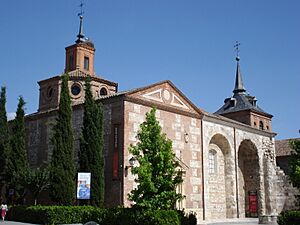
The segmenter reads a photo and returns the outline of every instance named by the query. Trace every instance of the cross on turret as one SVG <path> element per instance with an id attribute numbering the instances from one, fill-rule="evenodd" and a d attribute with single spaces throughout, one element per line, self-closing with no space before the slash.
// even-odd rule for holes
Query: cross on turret
<path id="1" fill-rule="evenodd" d="M 239 50 L 240 52 L 239 47 L 241 45 L 240 42 L 236 41 L 236 44 L 234 46 L 236 53 L 236 59 L 238 62 L 240 58 L 239 57 Z"/>
<path id="2" fill-rule="evenodd" d="M 83 8 L 84 4 L 82 0 L 79 6 L 80 8 L 80 13 L 79 11 L 78 16 L 80 16 L 81 17 L 84 13 Z"/>

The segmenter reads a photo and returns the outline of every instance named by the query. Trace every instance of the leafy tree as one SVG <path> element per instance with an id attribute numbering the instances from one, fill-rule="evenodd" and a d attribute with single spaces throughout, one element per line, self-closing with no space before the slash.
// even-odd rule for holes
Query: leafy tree
<path id="1" fill-rule="evenodd" d="M 48 168 L 37 168 L 35 169 L 29 170 L 27 174 L 25 176 L 25 182 L 27 187 L 32 194 L 34 198 L 34 204 L 37 205 L 38 196 L 39 196 L 42 191 L 46 190 L 49 186 L 49 172 Z"/>
<path id="2" fill-rule="evenodd" d="M 295 152 L 292 152 L 289 164 L 290 170 L 290 176 L 294 186 L 296 186 L 299 190 L 300 188 L 300 139 L 292 139 L 289 144 L 294 151 Z"/>
<path id="3" fill-rule="evenodd" d="M 58 204 L 63 205 L 71 205 L 75 199 L 75 170 L 74 165 L 73 142 L 72 117 L 72 110 L 70 97 L 69 93 L 68 82 L 69 78 L 68 75 L 64 75 L 60 78 L 62 79 L 61 87 L 60 100 L 57 119 L 56 118 L 56 123 L 53 128 L 53 135 L 52 139 L 53 147 L 52 157 L 50 167 L 50 196 L 52 200 Z"/>
<path id="4" fill-rule="evenodd" d="M 175 159 L 175 156 L 172 150 L 172 141 L 166 137 L 166 135 L 161 133 L 161 128 L 155 116 L 156 109 L 154 107 L 150 112 L 146 114 L 146 121 L 141 124 L 137 137 L 139 141 L 136 146 L 130 146 L 129 150 L 138 162 L 139 166 L 133 168 L 131 173 L 137 175 L 136 182 L 138 182 L 138 187 L 129 194 L 129 199 L 135 202 L 137 207 L 152 209 L 174 209 L 176 201 L 177 201 L 183 198 L 181 194 L 176 193 L 176 186 L 182 182 L 182 176 L 181 172 L 175 169 L 180 165 Z"/>
<path id="5" fill-rule="evenodd" d="M 20 96 L 16 113 L 16 117 L 12 123 L 11 132 L 11 153 L 8 155 L 6 172 L 8 176 L 9 180 L 10 187 L 14 189 L 14 197 L 20 204 L 23 200 L 25 195 L 25 188 L 21 181 L 24 174 L 29 168 L 26 148 L 25 141 L 25 125 L 24 118 L 25 114 L 24 107 L 26 103 L 25 102 L 22 96 Z"/>
<path id="6" fill-rule="evenodd" d="M 104 169 L 103 146 L 103 112 L 101 103 L 97 104 L 94 99 L 91 90 L 91 79 L 88 75 L 85 82 L 85 99 L 84 108 L 83 127 L 80 142 L 79 161 L 79 165 L 80 171 L 85 172 L 91 172 L 91 202 L 93 205 L 102 207 L 104 202 Z"/>

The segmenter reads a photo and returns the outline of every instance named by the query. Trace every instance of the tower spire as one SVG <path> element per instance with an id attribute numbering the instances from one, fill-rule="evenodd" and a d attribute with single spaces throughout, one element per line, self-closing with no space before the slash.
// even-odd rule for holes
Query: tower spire
<path id="1" fill-rule="evenodd" d="M 245 88 L 244 87 L 241 73 L 240 69 L 239 60 L 240 62 L 239 52 L 239 48 L 240 44 L 237 40 L 235 45 L 234 45 L 236 52 L 236 57 L 237 65 L 236 74 L 235 87 L 233 91 L 234 94 L 241 94 L 246 92 Z"/>
<path id="2" fill-rule="evenodd" d="M 80 13 L 78 13 L 78 15 L 80 19 L 79 34 L 78 32 L 76 43 L 85 42 L 86 40 L 85 36 L 83 32 L 83 16 L 84 12 L 83 9 L 83 5 L 84 5 L 82 1 L 80 5 L 79 5 L 81 9 L 80 8 Z"/>

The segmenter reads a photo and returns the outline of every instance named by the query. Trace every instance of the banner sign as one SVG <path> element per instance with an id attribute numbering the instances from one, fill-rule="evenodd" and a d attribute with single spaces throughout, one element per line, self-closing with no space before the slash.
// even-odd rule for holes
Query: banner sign
<path id="1" fill-rule="evenodd" d="M 257 213 L 257 197 L 256 193 L 249 193 L 249 209 L 250 213 Z"/>
<path id="2" fill-rule="evenodd" d="M 91 173 L 84 173 L 80 172 L 78 173 L 77 186 L 77 199 L 90 199 L 91 180 Z"/>

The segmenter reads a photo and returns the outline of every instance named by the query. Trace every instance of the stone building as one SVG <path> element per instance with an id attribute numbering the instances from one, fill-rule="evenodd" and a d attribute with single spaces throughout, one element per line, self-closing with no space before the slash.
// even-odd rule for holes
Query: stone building
<path id="1" fill-rule="evenodd" d="M 289 144 L 290 140 L 291 141 L 297 140 L 300 141 L 300 138 L 290 138 L 292 139 L 276 140 L 275 142 L 276 160 L 277 165 L 287 174 L 289 173 L 289 160 L 293 151 Z"/>
<path id="2" fill-rule="evenodd" d="M 276 182 L 277 178 L 274 139 L 275 133 L 272 132 L 272 116 L 261 109 L 257 104 L 256 98 L 247 94 L 243 84 L 238 57 L 237 62 L 236 79 L 232 97 L 226 98 L 222 107 L 215 113 L 208 113 L 194 105 L 171 81 L 164 81 L 132 90 L 119 92 L 117 83 L 98 77 L 94 71 L 94 58 L 95 50 L 94 45 L 83 33 L 83 18 L 81 15 L 79 32 L 76 43 L 66 48 L 65 72 L 70 75 L 69 85 L 73 108 L 73 124 L 75 139 L 75 153 L 79 148 L 79 139 L 82 126 L 84 93 L 84 78 L 89 74 L 92 78 L 92 90 L 94 97 L 103 103 L 104 113 L 104 130 L 105 179 L 106 183 L 105 203 L 108 207 L 118 205 L 131 206 L 127 194 L 137 185 L 131 172 L 129 145 L 137 142 L 136 136 L 140 124 L 145 120 L 145 115 L 153 106 L 157 107 L 157 117 L 164 132 L 173 142 L 173 149 L 184 173 L 184 183 L 177 189 L 187 197 L 179 203 L 177 207 L 196 212 L 199 220 L 207 220 L 219 218 L 233 218 L 251 216 L 258 216 L 261 222 L 275 221 L 278 212 L 277 191 Z M 38 82 L 40 89 L 39 108 L 37 112 L 26 116 L 27 145 L 30 164 L 34 167 L 38 166 L 45 161 L 50 161 L 52 148 L 50 140 L 51 134 L 51 128 L 57 114 L 60 92 L 61 76 L 55 76 Z"/>

